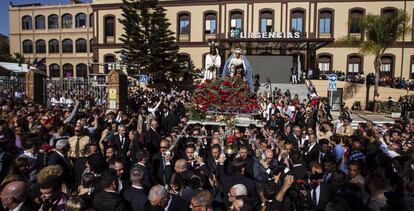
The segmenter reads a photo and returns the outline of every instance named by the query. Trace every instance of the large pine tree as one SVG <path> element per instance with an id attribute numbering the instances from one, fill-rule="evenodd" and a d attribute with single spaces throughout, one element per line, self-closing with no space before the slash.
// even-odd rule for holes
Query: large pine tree
<path id="1" fill-rule="evenodd" d="M 158 5 L 158 0 L 123 0 L 124 4 L 123 9 L 123 17 L 120 21 L 124 28 L 125 32 L 120 40 L 124 42 L 125 58 L 125 63 L 130 66 L 135 66 L 138 64 L 142 72 L 146 72 L 157 82 L 165 82 L 170 79 L 173 80 L 183 76 L 183 69 L 178 61 L 178 54 L 179 48 L 175 41 L 174 34 L 169 28 L 170 24 L 165 16 L 165 9 Z M 134 69 L 130 69 L 130 73 L 137 73 Z"/>

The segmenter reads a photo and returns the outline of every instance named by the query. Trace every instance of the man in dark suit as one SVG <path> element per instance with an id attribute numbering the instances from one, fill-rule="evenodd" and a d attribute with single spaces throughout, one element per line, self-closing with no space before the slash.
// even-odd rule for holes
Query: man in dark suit
<path id="1" fill-rule="evenodd" d="M 311 181 L 310 186 L 311 188 L 309 192 L 315 208 L 314 210 L 325 210 L 326 205 L 330 200 L 333 193 L 332 187 L 327 183 L 323 183 L 323 173 L 321 165 L 315 162 L 308 168 L 313 169 L 311 170 L 310 181 Z"/>
<path id="2" fill-rule="evenodd" d="M 220 160 L 221 146 L 217 144 L 215 145 L 213 145 L 211 149 L 211 152 L 208 157 L 207 155 L 207 160 L 206 164 L 210 174 L 214 174 L 217 176 L 222 175 L 224 172 L 224 166 L 219 164 L 221 163 L 219 162 L 224 162 L 223 158 L 222 160 L 221 158 Z"/>
<path id="3" fill-rule="evenodd" d="M 319 152 L 319 145 L 316 140 L 316 138 L 314 134 L 309 134 L 309 139 L 304 142 L 304 146 L 302 150 L 305 163 L 308 164 L 312 161 L 317 161 Z"/>
<path id="4" fill-rule="evenodd" d="M 170 176 L 172 175 L 172 170 L 171 163 L 172 155 L 167 153 L 168 150 L 170 146 L 168 140 L 164 139 L 160 142 L 158 152 L 153 156 L 152 161 L 152 175 L 153 183 L 156 184 L 164 184 L 162 185 L 168 184 Z"/>
<path id="5" fill-rule="evenodd" d="M 334 152 L 331 151 L 329 144 L 329 140 L 325 139 L 321 139 L 320 141 L 319 139 L 319 147 L 318 156 L 316 161 L 321 165 L 324 159 L 329 159 L 336 156 L 335 155 Z"/>
<path id="6" fill-rule="evenodd" d="M 119 158 L 116 158 L 109 161 L 108 164 L 109 169 L 114 170 L 116 173 L 118 181 L 118 187 L 117 191 L 118 193 L 122 193 L 125 189 L 125 188 L 129 186 L 128 182 L 129 181 L 124 179 L 125 165 L 123 160 Z"/>
<path id="7" fill-rule="evenodd" d="M 289 175 L 293 175 L 296 181 L 297 180 L 305 180 L 305 178 L 308 173 L 308 171 L 306 167 L 302 162 L 300 151 L 294 150 L 289 155 L 292 166 L 288 172 L 286 173 Z"/>
<path id="8" fill-rule="evenodd" d="M 96 194 L 93 200 L 93 207 L 98 211 L 104 211 L 108 210 L 119 211 L 124 211 L 129 210 L 129 209 L 126 202 L 117 194 L 118 186 L 118 179 L 115 171 L 111 170 L 110 171 L 104 172 L 101 178 L 100 185 L 101 186 L 102 190 Z"/>
<path id="9" fill-rule="evenodd" d="M 66 158 L 65 154 L 66 156 L 68 149 L 68 141 L 63 139 L 58 141 L 57 141 L 55 145 L 55 149 L 50 153 L 48 157 L 48 161 L 47 165 L 58 165 L 62 167 L 63 171 L 63 179 L 66 184 L 68 187 L 72 187 L 71 186 L 74 181 L 73 182 L 73 177 L 72 166 L 71 168 L 70 161 Z"/>
<path id="10" fill-rule="evenodd" d="M 271 115 L 270 120 L 269 119 L 268 124 L 270 128 L 275 130 L 279 128 L 279 123 L 280 125 L 279 119 L 280 118 L 281 119 L 283 120 L 280 116 L 280 112 L 278 112 L 276 113 Z M 276 109 L 277 111 L 279 110 L 277 109 Z M 283 122 L 284 125 L 284 120 Z M 277 117 L 277 113 L 278 115 Z M 278 116 L 279 116 L 279 117 L 278 119 Z"/>
<path id="11" fill-rule="evenodd" d="M 125 125 L 119 125 L 118 128 L 118 135 L 116 135 L 113 137 L 112 144 L 113 142 L 118 151 L 119 156 L 123 158 L 125 158 L 126 157 L 129 150 L 130 142 L 126 134 L 126 129 Z"/>
<path id="12" fill-rule="evenodd" d="M 147 131 L 145 137 L 145 145 L 148 150 L 150 154 L 154 154 L 158 152 L 158 148 L 160 147 L 160 143 L 161 137 L 157 130 L 158 126 L 158 122 L 154 119 L 152 120 L 151 121 L 150 127 Z"/>
<path id="13" fill-rule="evenodd" d="M 241 158 L 236 158 L 231 164 L 229 174 L 224 174 L 220 179 L 220 183 L 224 193 L 229 193 L 230 190 L 233 185 L 239 184 L 243 184 L 246 188 L 248 193 L 247 197 L 252 203 L 252 207 L 257 207 L 260 205 L 255 181 L 245 176 L 244 177 L 245 167 L 245 163 L 243 159 Z M 225 201 L 229 202 L 228 201 L 228 196 L 225 196 Z"/>
<path id="14" fill-rule="evenodd" d="M 155 208 L 161 208 L 162 210 L 173 211 L 185 211 L 189 210 L 189 204 L 180 197 L 181 196 L 173 195 L 169 194 L 165 188 L 161 185 L 157 185 L 153 187 L 152 187 L 148 195 L 149 203 L 147 203 L 146 210 L 151 210 Z"/>
<path id="15" fill-rule="evenodd" d="M 291 142 L 293 143 L 294 149 L 299 149 L 299 145 L 301 136 L 301 128 L 299 126 L 295 126 L 293 129 L 293 132 L 291 134 L 287 135 L 287 139 Z"/>
<path id="16" fill-rule="evenodd" d="M 166 106 L 163 107 L 163 112 L 160 119 L 161 133 L 161 134 L 165 135 L 169 134 L 172 130 L 172 128 L 179 124 L 179 119 L 178 117 L 171 109 Z"/>
<path id="17" fill-rule="evenodd" d="M 126 189 L 123 193 L 123 195 L 124 199 L 128 202 L 133 211 L 140 211 L 144 210 L 144 207 L 148 200 L 146 191 L 145 190 L 143 186 L 144 172 L 141 168 L 134 167 L 131 171 L 130 176 L 130 180 L 132 184 L 131 186 Z"/>
<path id="18" fill-rule="evenodd" d="M 140 169 L 143 173 L 142 183 L 141 183 L 147 193 L 150 189 L 151 183 L 151 175 L 150 170 L 147 166 L 150 159 L 150 157 L 148 151 L 145 149 L 136 153 L 137 162 L 134 166 L 134 168 L 136 168 Z"/>
<path id="19" fill-rule="evenodd" d="M 185 108 L 183 100 L 182 101 L 181 97 L 177 97 L 177 99 L 175 101 L 176 106 L 175 107 L 175 111 L 178 116 L 185 116 Z"/>
<path id="20" fill-rule="evenodd" d="M 6 208 L 10 210 L 29 211 L 34 211 L 38 210 L 39 207 L 31 201 L 28 197 L 29 189 L 25 181 L 14 181 L 9 183 L 2 189 L 1 194 L 0 193 L 2 205 L 6 207 Z"/>
<path id="21" fill-rule="evenodd" d="M 251 179 L 255 178 L 254 177 L 253 167 L 254 165 L 254 161 L 253 157 L 249 154 L 249 147 L 246 145 L 240 145 L 239 149 L 239 153 L 238 151 L 240 158 L 244 161 L 245 165 L 244 175 L 243 173 L 243 175 Z"/>

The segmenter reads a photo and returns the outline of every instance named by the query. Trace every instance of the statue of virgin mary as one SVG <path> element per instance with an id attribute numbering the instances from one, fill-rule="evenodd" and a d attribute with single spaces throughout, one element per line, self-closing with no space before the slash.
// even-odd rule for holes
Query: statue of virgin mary
<path id="1" fill-rule="evenodd" d="M 252 93 L 253 91 L 254 93 L 253 80 L 253 73 L 251 65 L 247 59 L 243 54 L 243 52 L 240 48 L 236 48 L 233 53 L 226 61 L 224 65 L 222 76 L 223 77 L 227 76 L 234 77 L 240 77 L 245 81 L 247 82 Z"/>

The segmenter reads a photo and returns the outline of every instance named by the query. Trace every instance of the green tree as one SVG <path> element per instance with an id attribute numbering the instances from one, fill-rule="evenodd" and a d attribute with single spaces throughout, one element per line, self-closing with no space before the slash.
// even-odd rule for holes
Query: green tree
<path id="1" fill-rule="evenodd" d="M 138 65 L 141 71 L 149 74 L 156 82 L 165 82 L 169 80 L 174 80 L 182 75 L 182 69 L 178 63 L 178 54 L 179 48 L 175 41 L 174 34 L 169 28 L 170 24 L 167 18 L 163 7 L 158 6 L 158 0 L 123 0 L 124 4 L 123 8 L 123 17 L 120 21 L 125 31 L 121 39 L 124 43 L 124 49 L 125 55 L 124 62 L 130 67 Z M 129 67 L 129 73 L 137 73 L 136 69 Z"/>
<path id="2" fill-rule="evenodd" d="M 364 17 L 360 18 L 356 18 L 351 20 L 356 25 L 361 27 L 365 32 L 366 36 L 366 40 L 362 41 L 352 37 L 348 37 L 344 39 L 340 39 L 339 42 L 343 42 L 345 44 L 355 45 L 359 45 L 359 50 L 362 54 L 366 55 L 370 55 L 374 56 L 375 77 L 374 98 L 378 95 L 378 86 L 379 76 L 381 65 L 381 58 L 386 50 L 391 47 L 399 40 L 405 37 L 405 36 L 409 30 L 408 22 L 409 24 L 409 16 L 404 10 L 400 10 L 394 13 L 382 15 L 377 15 L 369 14 Z M 369 94 L 367 91 L 367 99 Z"/>
<path id="3" fill-rule="evenodd" d="M 2 39 L 0 45 L 0 62 L 6 62 L 17 63 L 21 64 L 25 63 L 25 59 L 23 55 L 19 53 L 10 54 L 10 47 L 9 43 L 6 39 Z"/>
<path id="4" fill-rule="evenodd" d="M 10 62 L 12 60 L 12 56 L 10 54 L 10 50 L 9 46 L 10 47 L 8 42 L 7 39 L 1 39 L 0 48 L 0 61 L 3 62 Z"/>
<path id="5" fill-rule="evenodd" d="M 149 35 L 150 45 L 150 55 L 153 62 L 151 63 L 150 72 L 154 73 L 154 78 L 160 81 L 166 81 L 167 77 L 172 80 L 176 80 L 178 78 L 183 75 L 183 69 L 179 63 L 178 58 L 178 53 L 179 49 L 177 43 L 176 45 L 174 34 L 169 28 L 171 24 L 170 24 L 165 16 L 165 10 L 162 6 L 157 6 L 154 11 L 152 15 L 151 27 Z"/>
<path id="6" fill-rule="evenodd" d="M 138 68 L 145 68 L 147 63 L 145 59 L 146 52 L 147 46 L 143 33 L 141 26 L 142 19 L 140 13 L 140 2 L 138 1 L 123 0 L 124 7 L 122 7 L 123 13 L 123 18 L 119 20 L 122 25 L 125 32 L 126 33 L 122 34 L 120 40 L 124 43 L 124 47 L 125 57 L 123 60 L 124 64 L 128 65 L 128 72 L 133 74 L 137 68 L 135 64 L 141 65 Z"/>

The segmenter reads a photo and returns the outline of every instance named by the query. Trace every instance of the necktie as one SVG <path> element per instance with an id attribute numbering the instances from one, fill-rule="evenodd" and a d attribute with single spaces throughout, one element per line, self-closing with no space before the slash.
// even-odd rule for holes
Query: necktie
<path id="1" fill-rule="evenodd" d="M 81 138 L 77 137 L 77 140 L 75 148 L 75 157 L 78 158 L 80 157 L 80 139 Z"/>
<path id="2" fill-rule="evenodd" d="M 124 147 L 124 137 L 121 137 L 121 151 Z"/>
<path id="3" fill-rule="evenodd" d="M 317 199 L 316 188 L 315 186 L 312 190 L 312 198 L 315 205 L 316 207 L 317 203 Z"/>
<path id="4" fill-rule="evenodd" d="M 323 153 L 320 153 L 319 163 L 322 163 L 323 157 L 324 156 Z"/>

